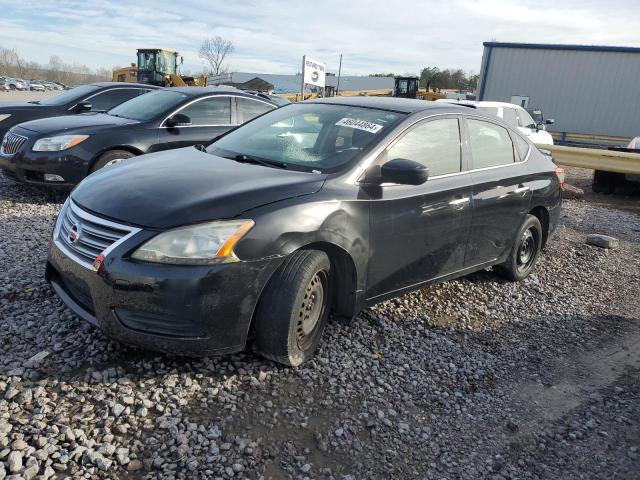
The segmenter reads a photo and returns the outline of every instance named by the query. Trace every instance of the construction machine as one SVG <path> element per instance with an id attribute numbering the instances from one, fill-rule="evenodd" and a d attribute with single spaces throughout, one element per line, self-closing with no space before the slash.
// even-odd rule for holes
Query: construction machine
<path id="1" fill-rule="evenodd" d="M 120 68 L 113 71 L 113 81 L 132 82 L 168 87 L 177 86 L 207 86 L 207 81 L 206 76 L 202 75 L 196 77 L 181 75 L 178 72 L 179 66 L 183 64 L 183 59 L 176 51 L 164 49 L 137 49 L 137 65 L 133 64 L 129 67 Z"/>
<path id="2" fill-rule="evenodd" d="M 405 77 L 399 76 L 395 78 L 394 89 L 392 95 L 395 97 L 419 99 L 433 101 L 446 97 L 445 95 L 426 89 L 419 88 L 419 77 L 403 76 Z"/>

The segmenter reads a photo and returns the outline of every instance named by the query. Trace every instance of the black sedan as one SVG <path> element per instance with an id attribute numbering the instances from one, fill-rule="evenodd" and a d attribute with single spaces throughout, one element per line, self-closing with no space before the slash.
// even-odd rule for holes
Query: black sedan
<path id="1" fill-rule="evenodd" d="M 20 123 L 37 119 L 57 116 L 70 115 L 92 111 L 106 111 L 118 105 L 139 95 L 160 88 L 155 86 L 132 83 L 110 82 L 101 82 L 76 87 L 70 90 L 43 99 L 28 102 L 8 103 L 0 103 L 0 138 L 2 138 L 10 128 Z"/>
<path id="2" fill-rule="evenodd" d="M 328 99 L 284 106 L 230 132 L 203 151 L 188 148 L 158 153 L 110 167 L 86 179 L 73 191 L 57 219 L 45 274 L 58 294 L 73 311 L 117 339 L 149 348 L 186 354 L 206 354 L 241 351 L 250 337 L 264 356 L 287 365 L 299 365 L 315 351 L 329 314 L 351 318 L 362 308 L 428 284 L 458 277 L 491 266 L 513 281 L 528 276 L 560 217 L 562 171 L 525 138 L 498 118 L 477 114 L 476 109 L 417 100 L 361 97 L 349 99 Z"/>
<path id="3" fill-rule="evenodd" d="M 214 139 L 240 124 L 277 107 L 276 103 L 267 96 L 247 93 L 231 88 L 213 88 L 184 87 L 157 90 L 130 100 L 104 113 L 49 118 L 23 123 L 11 129 L 5 136 L 0 147 L 0 166 L 18 181 L 66 189 L 71 188 L 89 174 L 103 167 L 141 154 L 200 144 L 208 145 Z"/>

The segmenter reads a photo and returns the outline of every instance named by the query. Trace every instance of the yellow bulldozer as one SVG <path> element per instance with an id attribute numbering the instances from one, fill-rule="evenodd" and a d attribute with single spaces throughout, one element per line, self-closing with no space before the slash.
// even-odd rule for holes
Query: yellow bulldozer
<path id="1" fill-rule="evenodd" d="M 137 64 L 132 64 L 128 67 L 118 68 L 113 71 L 113 81 L 124 82 L 133 82 L 167 87 L 182 86 L 207 86 L 207 79 L 205 75 L 195 77 L 182 75 L 178 73 L 179 66 L 183 64 L 183 58 L 175 51 L 164 49 L 137 49 Z"/>

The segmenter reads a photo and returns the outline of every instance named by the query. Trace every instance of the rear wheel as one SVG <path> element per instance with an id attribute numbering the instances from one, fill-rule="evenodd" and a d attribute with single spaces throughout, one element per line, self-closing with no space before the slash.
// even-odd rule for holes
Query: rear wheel
<path id="1" fill-rule="evenodd" d="M 126 150 L 112 150 L 107 152 L 106 152 L 99 157 L 93 165 L 91 169 L 91 173 L 105 167 L 133 157 L 136 155 Z"/>
<path id="2" fill-rule="evenodd" d="M 496 270 L 505 277 L 513 281 L 520 281 L 527 277 L 533 270 L 539 256 L 542 245 L 543 232 L 540 222 L 536 216 L 528 214 L 525 218 L 518 232 L 517 237 L 510 254 L 506 262 L 498 266 Z"/>
<path id="3" fill-rule="evenodd" d="M 330 261 L 325 252 L 314 250 L 300 250 L 288 256 L 269 282 L 259 301 L 256 317 L 256 348 L 263 356 L 286 365 L 297 366 L 313 356 L 320 340 L 328 318 L 330 305 Z"/>

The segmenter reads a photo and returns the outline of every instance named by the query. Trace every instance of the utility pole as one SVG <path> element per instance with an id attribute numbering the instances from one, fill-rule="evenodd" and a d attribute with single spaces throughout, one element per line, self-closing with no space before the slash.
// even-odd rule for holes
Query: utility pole
<path id="1" fill-rule="evenodd" d="M 335 95 L 338 96 L 340 83 L 341 71 L 342 58 L 342 54 L 340 54 L 339 69 L 338 77 L 337 82 L 336 91 Z"/>
<path id="2" fill-rule="evenodd" d="M 305 81 L 304 77 L 305 73 L 305 71 L 306 55 L 303 55 L 302 65 L 301 76 L 302 76 L 301 83 L 301 97 L 300 101 L 304 101 Z"/>

